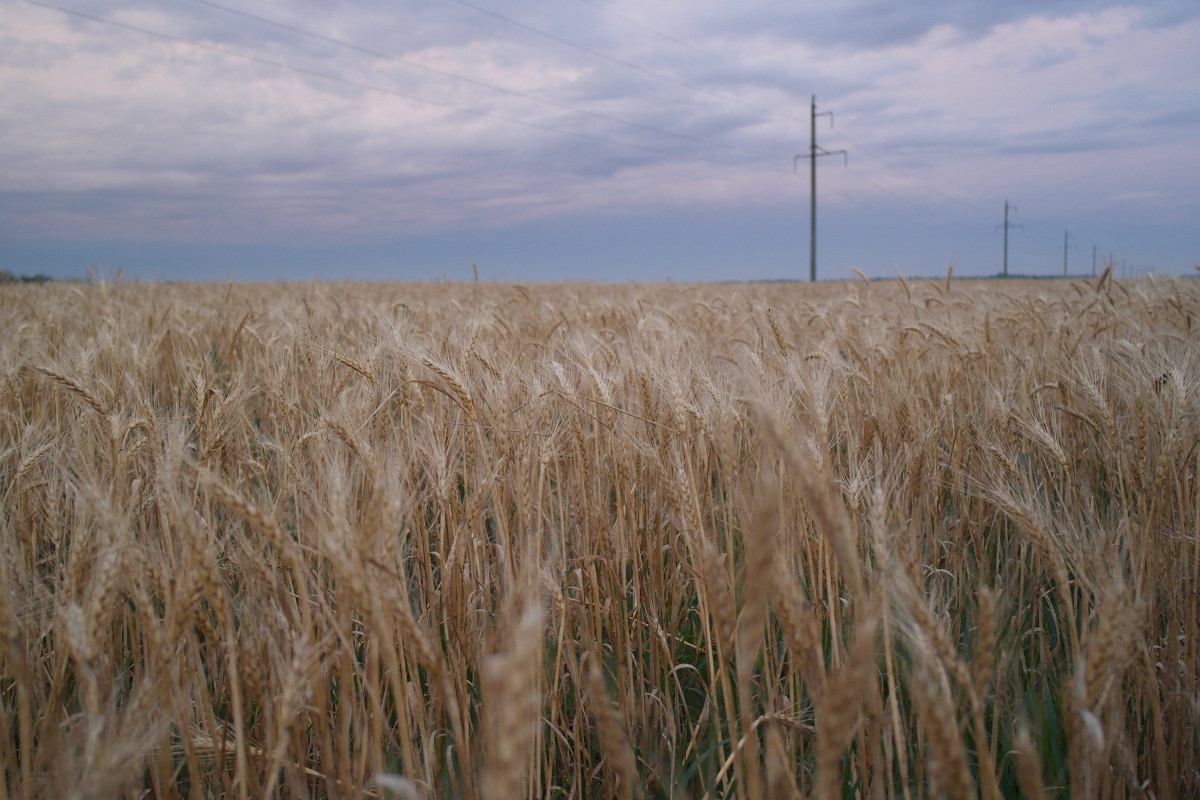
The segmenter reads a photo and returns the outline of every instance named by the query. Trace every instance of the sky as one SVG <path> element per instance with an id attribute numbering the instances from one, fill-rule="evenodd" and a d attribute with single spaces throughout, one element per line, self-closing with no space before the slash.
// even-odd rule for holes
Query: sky
<path id="1" fill-rule="evenodd" d="M 817 275 L 822 279 L 907 276 L 990 276 L 1003 270 L 1005 204 L 1009 204 L 1008 269 L 1011 274 L 1062 275 L 1086 275 L 1112 261 L 1120 274 L 1193 275 L 1200 256 L 1200 8 L 1194 0 L 1123 2 L 1056 0 L 862 0 L 836 3 L 796 0 L 458 0 L 0 0 L 0 270 L 65 278 L 114 274 L 137 280 L 451 280 L 700 281 L 809 279 L 812 102 L 817 114 Z"/>

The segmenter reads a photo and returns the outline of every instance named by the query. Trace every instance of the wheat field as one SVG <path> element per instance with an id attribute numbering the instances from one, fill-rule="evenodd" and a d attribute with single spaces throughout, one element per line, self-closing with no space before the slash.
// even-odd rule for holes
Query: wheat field
<path id="1" fill-rule="evenodd" d="M 952 281 L 753 285 L 278 284 L 274 285 L 65 284 L 0 288 L 0 800 L 11 798 L 912 798 L 1186 798 L 1200 794 L 1200 492 L 1197 488 L 1200 280 L 1115 281 L 1110 275 L 1085 281 Z"/>

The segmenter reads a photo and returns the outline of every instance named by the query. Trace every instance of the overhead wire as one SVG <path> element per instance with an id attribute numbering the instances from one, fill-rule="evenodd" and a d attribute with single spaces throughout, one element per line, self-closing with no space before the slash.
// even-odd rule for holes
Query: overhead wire
<path id="1" fill-rule="evenodd" d="M 621 14 L 594 0 L 576 0 L 607 15 L 689 51 L 727 66 L 758 81 L 771 84 L 790 94 L 794 90 L 772 78 L 746 69 L 720 56 L 697 47 L 670 34 Z M 944 213 L 902 195 L 872 179 L 864 173 L 851 166 L 851 174 L 927 216 L 938 218 L 955 225 L 961 224 Z M 863 145 L 842 131 L 835 129 L 833 134 L 845 141 L 858 151 L 870 157 L 892 172 L 908 180 L 908 176 Z M 936 193 L 958 206 L 963 206 L 966 202 L 927 183 Z M 797 122 L 809 121 L 792 115 L 772 114 L 775 117 Z M 919 219 L 918 224 L 931 228 L 936 226 Z M 842 195 L 843 199 L 850 200 L 847 196 Z"/>
<path id="2" fill-rule="evenodd" d="M 419 103 L 528 128 L 589 141 L 622 147 L 678 158 L 679 152 L 632 142 L 600 136 L 494 113 L 443 101 L 434 100 L 405 92 L 319 71 L 221 46 L 114 20 L 41 0 L 19 0 L 25 3 L 101 24 L 259 64 L 359 89 L 384 94 Z M 773 155 L 751 151 L 731 145 L 694 139 L 697 143 L 726 150 L 736 150 L 775 159 Z M 761 166 L 761 162 L 742 163 L 714 162 L 728 166 L 749 167 Z M 651 128 L 652 132 L 678 137 L 684 136 Z"/>
<path id="3" fill-rule="evenodd" d="M 907 224 L 914 222 L 913 218 L 903 216 L 890 208 L 859 196 L 825 185 L 820 189 L 823 196 L 830 195 L 841 200 L 850 205 L 870 209 L 878 213 Z M 915 223 L 930 230 L 942 230 L 939 226 L 928 222 L 922 219 L 916 219 Z"/>
<path id="4" fill-rule="evenodd" d="M 983 209 L 974 202 L 967 200 L 944 191 L 934 184 L 923 180 L 909 171 L 894 166 L 877 154 L 847 134 L 840 128 L 836 128 L 831 132 L 835 137 L 843 140 L 857 150 L 875 161 L 894 174 L 906 180 L 914 180 L 921 183 L 926 188 L 957 206 L 968 205 L 980 213 L 984 213 Z M 919 205 L 910 199 L 895 195 L 911 205 Z"/>
<path id="5" fill-rule="evenodd" d="M 733 103 L 766 115 L 777 116 L 776 112 L 721 92 L 716 92 L 633 62 L 612 55 L 551 32 L 542 29 L 466 0 L 450 0 L 453 2 L 532 33 L 596 57 L 666 82 L 727 102 Z"/>
<path id="6" fill-rule="evenodd" d="M 770 84 L 789 94 L 794 94 L 794 89 L 769 76 L 748 69 L 719 55 L 713 53 L 676 37 L 617 12 L 595 0 L 578 0 L 576 1 L 594 8 L 606 15 L 619 20 L 631 26 L 650 33 L 663 40 L 704 57 L 720 63 L 748 77 L 754 78 L 757 82 Z M 793 122 L 807 122 L 807 118 L 785 113 L 767 111 L 775 118 Z"/>
<path id="7" fill-rule="evenodd" d="M 896 211 L 854 195 L 830 189 L 827 185 L 823 185 L 822 192 L 832 194 L 851 204 L 873 209 L 878 212 L 895 219 L 919 225 L 930 230 L 943 230 L 946 224 L 958 227 L 965 222 L 956 220 L 932 208 L 916 202 L 909 198 L 876 181 L 850 164 L 851 159 L 847 158 L 846 169 L 855 179 L 872 186 L 878 191 L 889 195 L 920 214 L 920 216 L 910 215 L 908 219 L 901 217 Z M 805 156 L 796 156 L 797 161 L 809 159 Z M 933 219 L 940 219 L 943 225 L 936 224 Z"/>
<path id="8" fill-rule="evenodd" d="M 465 0 L 451 0 L 454 2 L 555 41 L 659 78 L 678 83 L 674 78 L 595 50 L 591 48 Z M 733 67 L 742 73 L 746 71 L 722 58 L 690 45 L 683 41 L 612 11 L 591 0 L 579 0 L 629 24 L 642 29 L 693 52 Z M 856 170 L 850 170 L 856 176 L 925 215 L 937 217 L 954 224 L 948 217 L 893 191 Z M 894 218 L 899 218 L 895 213 L 870 202 L 853 198 L 843 193 L 832 193 L 847 202 L 869 207 Z M 782 115 L 757 106 L 735 101 L 776 118 L 784 118 L 790 121 L 805 121 L 800 118 L 789 115 Z M 917 223 L 931 229 L 938 229 L 936 225 L 921 219 Z M 683 82 L 689 88 L 698 89 L 707 94 L 715 94 L 699 87 Z M 792 91 L 773 80 L 765 79 L 788 92 Z M 733 99 L 719 93 L 715 93 L 721 99 Z M 855 142 L 850 143 L 865 152 L 867 151 Z M 207 3 L 211 0 L 193 0 Z M 882 162 L 877 156 L 871 156 Z M 849 137 L 842 136 L 849 141 Z"/>
<path id="9" fill-rule="evenodd" d="M 437 100 L 280 61 L 127 23 L 64 7 L 42 0 L 20 0 L 26 3 L 109 26 L 334 83 L 549 133 L 676 158 L 681 156 L 677 151 L 582 132 Z M 778 155 L 662 129 L 563 103 L 425 65 L 371 48 L 220 4 L 212 0 L 189 0 L 194 3 L 248 19 L 274 28 L 449 79 L 607 122 L 720 150 L 752 155 L 766 161 L 785 161 Z M 607 55 L 462 0 L 453 1 L 585 51 L 674 83 L 682 83 L 672 78 Z M 893 191 L 853 168 L 851 174 L 925 215 L 949 221 L 942 215 Z M 829 187 L 823 187 L 822 191 L 847 203 L 866 207 L 893 218 L 901 219 L 893 210 Z M 840 131 L 835 131 L 841 138 L 897 174 L 902 174 L 878 156 Z M 726 166 L 767 168 L 763 162 L 726 162 L 693 154 L 689 156 Z M 681 82 L 686 86 L 727 100 L 732 98 Z M 938 227 L 922 219 L 918 224 L 933 229 Z M 725 63 L 724 59 L 689 48 Z M 785 170 L 769 168 L 774 174 Z M 665 37 L 649 27 L 638 25 Z"/>
<path id="10" fill-rule="evenodd" d="M 851 166 L 848 168 L 852 175 L 894 198 L 898 201 L 924 215 L 938 218 L 949 224 L 957 226 L 966 223 L 966 220 L 956 220 L 949 216 L 938 211 L 931 207 L 915 201 L 873 179 L 863 172 Z M 923 221 L 918 222 L 927 227 L 935 227 Z"/>
<path id="11" fill-rule="evenodd" d="M 218 3 L 211 0 L 189 0 L 194 3 L 248 19 L 264 25 L 415 69 L 503 94 L 528 100 L 542 105 L 643 131 L 671 137 L 716 148 L 727 149 L 774 160 L 781 156 L 750 148 L 728 144 L 684 133 L 668 130 L 538 96 L 532 93 L 508 88 L 467 76 L 430 66 L 341 39 L 329 36 Z"/>

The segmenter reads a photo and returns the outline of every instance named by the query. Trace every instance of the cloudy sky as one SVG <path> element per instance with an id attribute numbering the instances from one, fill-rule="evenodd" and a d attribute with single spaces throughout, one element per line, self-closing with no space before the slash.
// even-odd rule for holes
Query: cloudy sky
<path id="1" fill-rule="evenodd" d="M 907 275 L 987 275 L 1001 270 L 1005 200 L 1011 202 L 1010 272 L 1061 275 L 1065 248 L 1072 274 L 1091 274 L 1093 259 L 1113 259 L 1128 273 L 1189 274 L 1200 260 L 1200 9 L 1193 0 L 1130 3 L 1059 0 L 863 0 L 837 3 L 796 0 L 213 0 L 0 0 L 0 269 L 66 277 L 115 270 L 139 279 L 471 278 L 529 280 L 706 280 L 808 278 L 810 99 L 817 98 L 819 146 L 833 153 L 818 163 L 818 271 L 822 278 Z"/>

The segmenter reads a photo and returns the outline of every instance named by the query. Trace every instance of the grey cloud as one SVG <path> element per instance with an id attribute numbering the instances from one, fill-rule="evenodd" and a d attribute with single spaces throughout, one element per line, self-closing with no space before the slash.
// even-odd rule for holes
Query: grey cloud
<path id="1" fill-rule="evenodd" d="M 692 32 L 698 35 L 742 37 L 768 33 L 780 39 L 803 42 L 816 47 L 873 48 L 915 43 L 937 26 L 951 25 L 968 38 L 980 37 L 997 25 L 1014 22 L 1034 15 L 1053 17 L 1131 5 L 1123 0 L 1011 0 L 1002 3 L 989 0 L 923 0 L 919 2 L 898 3 L 891 0 L 865 0 L 851 4 L 812 3 L 799 7 L 793 2 L 760 3 L 752 7 L 738 6 L 708 24 L 697 24 Z M 1200 7 L 1189 0 L 1161 0 L 1155 3 L 1138 3 L 1137 7 L 1144 12 L 1142 24 L 1153 27 L 1175 25 L 1200 15 Z"/>
<path id="2" fill-rule="evenodd" d="M 1194 19 L 1200 16 L 1200 7 L 1192 0 L 1161 0 L 1160 2 L 1147 4 L 1138 4 L 1144 13 L 1138 25 L 1149 28 L 1173 27 Z"/>

